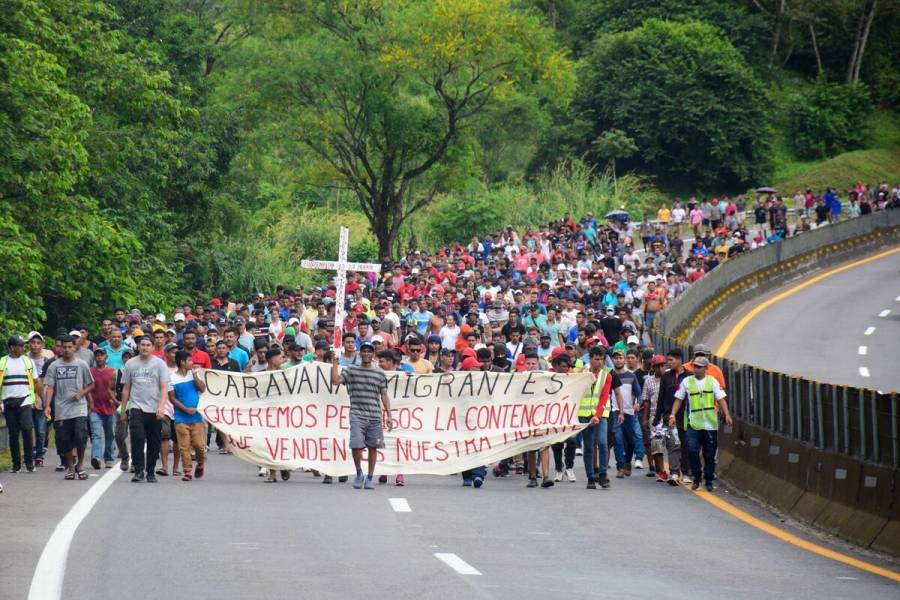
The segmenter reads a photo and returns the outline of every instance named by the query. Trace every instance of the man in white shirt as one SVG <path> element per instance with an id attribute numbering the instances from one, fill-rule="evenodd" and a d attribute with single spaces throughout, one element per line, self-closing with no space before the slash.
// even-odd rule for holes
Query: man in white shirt
<path id="1" fill-rule="evenodd" d="M 684 413 L 684 425 L 693 481 L 691 490 L 699 490 L 701 475 L 700 453 L 702 449 L 703 457 L 703 465 L 702 476 L 706 483 L 706 489 L 710 492 L 714 490 L 715 468 L 715 460 L 717 448 L 718 420 L 718 409 L 722 410 L 726 425 L 732 425 L 732 420 L 726 400 L 726 395 L 714 377 L 706 375 L 710 360 L 702 356 L 693 359 L 693 375 L 685 378 L 675 393 L 675 399 L 670 415 L 668 424 L 671 428 L 676 425 L 676 415 L 684 401 L 686 409 Z"/>
<path id="2" fill-rule="evenodd" d="M 25 466 L 29 473 L 34 472 L 33 424 L 32 408 L 35 404 L 36 396 L 42 393 L 42 386 L 32 360 L 23 354 L 25 341 L 18 336 L 11 336 L 8 341 L 9 355 L 0 359 L 0 411 L 5 417 L 8 430 L 10 451 L 13 473 L 20 472 L 22 464 L 22 457 L 20 453 L 19 438 L 21 434 Z"/>

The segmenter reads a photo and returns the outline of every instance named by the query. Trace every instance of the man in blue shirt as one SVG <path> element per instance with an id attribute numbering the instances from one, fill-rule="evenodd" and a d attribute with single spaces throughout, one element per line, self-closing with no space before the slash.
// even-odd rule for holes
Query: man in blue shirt
<path id="1" fill-rule="evenodd" d="M 203 427 L 202 416 L 197 409 L 200 395 L 205 389 L 205 385 L 200 375 L 200 370 L 193 365 L 191 353 L 181 349 L 175 354 L 176 370 L 172 375 L 168 385 L 169 400 L 174 408 L 174 419 L 179 451 L 181 455 L 183 467 L 183 481 L 191 481 L 194 477 L 203 478 L 205 463 L 206 441 Z M 192 447 L 196 454 L 197 462 L 196 470 L 192 473 L 192 464 L 191 451 Z"/>

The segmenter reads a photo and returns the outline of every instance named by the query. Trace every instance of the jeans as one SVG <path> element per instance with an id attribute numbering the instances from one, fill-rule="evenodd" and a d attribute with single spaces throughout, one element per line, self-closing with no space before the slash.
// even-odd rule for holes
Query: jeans
<path id="1" fill-rule="evenodd" d="M 625 414 L 623 424 L 619 426 L 618 419 L 618 413 L 614 412 L 612 417 L 614 424 L 615 448 L 614 447 L 617 469 L 623 469 L 626 464 L 630 464 L 632 458 L 643 459 L 644 454 L 643 441 L 643 437 L 638 417 L 634 415 Z"/>
<path id="2" fill-rule="evenodd" d="M 180 453 L 183 467 L 183 472 L 186 474 L 190 473 L 192 468 L 191 449 L 193 448 L 196 453 L 197 461 L 198 465 L 204 465 L 206 449 L 204 428 L 202 422 L 196 423 L 176 423 L 175 428 L 178 445 L 178 449 Z"/>
<path id="3" fill-rule="evenodd" d="M 484 479 L 487 471 L 485 466 L 481 466 L 473 469 L 467 470 L 462 472 L 462 477 L 464 481 L 470 481 L 475 478 L 479 478 Z"/>
<path id="4" fill-rule="evenodd" d="M 703 459 L 703 468 L 702 475 L 704 480 L 709 483 L 715 479 L 715 462 L 717 447 L 717 431 L 697 430 L 689 427 L 686 431 L 688 450 L 692 475 L 695 482 L 699 482 L 701 478 L 701 463 L 700 458 L 702 449 Z"/>
<path id="5" fill-rule="evenodd" d="M 127 441 L 128 439 L 128 424 L 120 419 L 118 414 L 115 419 L 115 441 L 119 456 L 126 470 L 130 457 Z"/>
<path id="6" fill-rule="evenodd" d="M 558 442 L 551 446 L 554 460 L 555 471 L 561 472 L 565 469 L 573 469 L 576 448 L 574 436 L 562 442 Z M 565 460 L 563 463 L 563 450 L 565 450 Z"/>
<path id="7" fill-rule="evenodd" d="M 24 450 L 25 466 L 30 469 L 34 467 L 34 455 L 32 429 L 33 429 L 32 409 L 31 405 L 22 405 L 26 398 L 12 398 L 2 401 L 8 430 L 10 455 L 13 469 L 17 470 L 22 468 L 22 455 L 19 451 Z M 22 446 L 20 449 L 19 440 L 20 435 L 22 439 Z"/>
<path id="8" fill-rule="evenodd" d="M 129 427 L 132 455 L 132 462 L 136 474 L 145 471 L 149 474 L 154 473 L 161 446 L 161 421 L 157 419 L 155 413 L 146 413 L 137 408 L 132 408 L 129 412 Z"/>
<path id="9" fill-rule="evenodd" d="M 114 458 L 114 451 L 115 445 L 114 432 L 116 415 L 102 415 L 93 411 L 89 416 L 91 439 L 91 457 L 100 460 L 102 451 L 102 460 L 106 463 L 111 463 Z"/>
<path id="10" fill-rule="evenodd" d="M 48 422 L 43 409 L 32 408 L 32 418 L 35 438 L 34 449 L 34 459 L 43 459 L 46 452 L 45 441 L 47 437 Z"/>
<path id="11" fill-rule="evenodd" d="M 603 418 L 594 426 L 589 426 L 582 430 L 583 450 L 583 460 L 586 473 L 589 481 L 594 478 L 593 461 L 593 447 L 598 445 L 599 453 L 599 470 L 596 476 L 601 480 L 606 478 L 609 457 L 608 436 L 608 418 Z M 587 418 L 579 417 L 580 422 L 589 422 Z"/>

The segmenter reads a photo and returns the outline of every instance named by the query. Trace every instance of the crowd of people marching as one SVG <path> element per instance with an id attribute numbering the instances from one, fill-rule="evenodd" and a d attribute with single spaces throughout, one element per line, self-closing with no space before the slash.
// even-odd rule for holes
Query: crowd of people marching
<path id="1" fill-rule="evenodd" d="M 608 461 L 612 450 L 615 478 L 626 478 L 639 468 L 663 483 L 713 487 L 718 415 L 730 422 L 724 381 L 704 344 L 695 345 L 693 357 L 674 350 L 663 356 L 654 352 L 648 333 L 659 312 L 719 263 L 747 250 L 847 218 L 900 206 L 900 187 L 855 185 L 844 202 L 832 188 L 820 195 L 800 191 L 793 197 L 793 219 L 780 195 L 761 195 L 750 205 L 741 197 L 679 201 L 659 208 L 655 221 L 615 218 L 603 223 L 589 213 L 577 220 L 570 215 L 538 228 L 517 231 L 512 227 L 430 252 L 415 250 L 395 261 L 385 260 L 381 273 L 349 273 L 345 298 L 335 298 L 335 286 L 282 288 L 241 299 L 224 293 L 203 303 L 179 306 L 170 314 L 116 308 L 95 327 L 82 324 L 52 334 L 52 344 L 38 331 L 8 338 L 9 355 L 0 358 L 0 388 L 14 474 L 43 467 L 49 450 L 48 427 L 52 425 L 59 470 L 67 480 L 87 480 L 86 458 L 94 469 L 121 467 L 136 483 L 174 475 L 185 481 L 204 477 L 207 450 L 214 439 L 220 453 L 229 453 L 229 440 L 205 424 L 196 409 L 203 388 L 202 368 L 246 373 L 292 368 L 310 360 L 334 364 L 333 380 L 351 385 L 351 449 L 376 448 L 381 441 L 379 402 L 387 403 L 378 369 L 419 373 L 482 370 L 498 371 L 547 370 L 593 373 L 596 382 L 579 406 L 578 418 L 586 427 L 578 436 L 536 452 L 514 457 L 492 466 L 493 475 L 523 474 L 529 487 L 550 487 L 562 480 L 575 481 L 575 457 L 581 454 L 589 488 L 609 488 Z M 353 487 L 373 487 L 374 462 L 365 473 L 355 452 L 357 472 Z M 345 303 L 344 339 L 332 340 L 337 302 Z M 464 486 L 483 486 L 487 468 L 463 472 Z M 265 482 L 274 482 L 278 473 L 260 468 Z"/>

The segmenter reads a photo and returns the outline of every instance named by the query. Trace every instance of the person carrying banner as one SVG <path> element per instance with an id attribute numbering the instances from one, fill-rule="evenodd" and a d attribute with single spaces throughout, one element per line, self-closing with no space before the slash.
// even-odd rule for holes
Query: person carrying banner
<path id="1" fill-rule="evenodd" d="M 332 384 L 346 386 L 350 401 L 350 445 L 356 470 L 356 477 L 353 484 L 354 489 L 374 489 L 373 477 L 377 459 L 378 449 L 385 448 L 381 407 L 390 416 L 390 400 L 387 393 L 387 379 L 383 371 L 375 367 L 373 360 L 375 354 L 374 347 L 371 343 L 363 342 L 359 349 L 361 364 L 344 367 L 343 372 L 339 368 L 339 357 L 335 354 L 332 358 Z M 368 456 L 367 474 L 363 473 L 361 463 L 363 450 L 367 450 Z M 389 416 L 386 422 L 388 431 L 392 430 Z"/>

